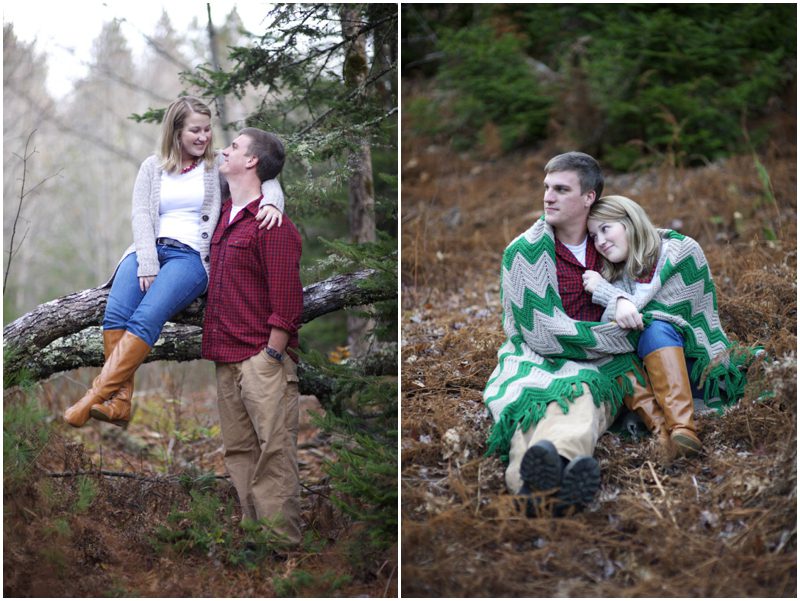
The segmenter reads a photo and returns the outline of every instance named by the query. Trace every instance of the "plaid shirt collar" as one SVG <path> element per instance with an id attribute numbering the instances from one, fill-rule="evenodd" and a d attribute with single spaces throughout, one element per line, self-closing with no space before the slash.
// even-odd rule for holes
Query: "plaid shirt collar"
<path id="1" fill-rule="evenodd" d="M 588 269 L 600 272 L 602 268 L 602 261 L 593 244 L 587 240 L 586 251 L 586 266 L 582 265 L 568 248 L 561 241 L 556 238 L 555 242 L 556 260 L 556 270 L 560 295 L 565 313 L 573 319 L 584 321 L 599 321 L 604 311 L 603 307 L 592 302 L 592 295 L 586 292 L 583 287 L 582 275 Z"/>

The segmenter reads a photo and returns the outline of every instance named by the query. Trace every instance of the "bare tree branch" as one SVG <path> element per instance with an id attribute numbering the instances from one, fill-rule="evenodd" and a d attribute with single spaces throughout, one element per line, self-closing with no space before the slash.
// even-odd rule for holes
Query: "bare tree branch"
<path id="1" fill-rule="evenodd" d="M 120 22 L 125 23 L 131 27 L 142 36 L 148 45 L 160 56 L 169 62 L 170 62 L 182 70 L 187 71 L 191 70 L 191 66 L 177 58 L 166 50 L 156 42 L 154 38 L 146 34 L 137 27 L 130 21 L 123 17 Z"/>
<path id="2" fill-rule="evenodd" d="M 80 470 L 71 472 L 49 472 L 45 475 L 52 478 L 71 478 L 83 476 L 96 476 L 100 475 L 108 477 L 126 478 L 133 479 L 145 482 L 150 482 L 164 484 L 172 484 L 180 482 L 183 476 L 183 474 L 163 476 L 146 476 L 141 474 L 130 472 L 123 472 L 107 470 L 99 470 L 93 471 Z M 214 479 L 229 480 L 230 475 L 218 475 L 214 474 Z"/>
<path id="3" fill-rule="evenodd" d="M 121 148 L 111 145 L 104 137 L 96 136 L 65 123 L 54 116 L 58 113 L 54 107 L 43 107 L 32 97 L 26 92 L 15 90 L 20 96 L 28 102 L 31 106 L 39 111 L 43 120 L 49 121 L 63 131 L 67 132 L 76 136 L 110 152 L 130 163 L 138 168 L 141 163 L 141 159 L 134 156 Z"/>
<path id="4" fill-rule="evenodd" d="M 154 101 L 165 104 L 169 104 L 173 99 L 161 95 L 149 88 L 139 85 L 116 74 L 112 70 L 85 63 L 93 69 L 95 73 L 99 73 L 110 81 L 118 84 L 132 91 L 144 93 L 151 97 Z"/>
<path id="5" fill-rule="evenodd" d="M 22 240 L 15 250 L 15 239 L 25 197 L 31 194 L 40 186 L 50 179 L 59 175 L 62 170 L 60 169 L 54 174 L 46 177 L 39 182 L 29 190 L 25 191 L 29 159 L 37 152 L 35 146 L 29 155 L 28 150 L 32 138 L 37 130 L 33 129 L 26 140 L 25 148 L 22 158 L 15 154 L 13 154 L 22 160 L 23 168 L 22 179 L 17 209 L 13 223 L 8 253 L 8 260 L 4 274 L 3 291 L 3 295 L 5 295 L 7 282 L 11 267 L 12 261 L 22 243 L 27 236 L 27 229 Z"/>
<path id="6" fill-rule="evenodd" d="M 102 365 L 103 358 L 100 328 L 91 329 L 101 324 L 109 292 L 109 288 L 93 288 L 68 295 L 41 305 L 6 326 L 3 332 L 5 385 L 13 382 L 16 375 L 25 372 L 32 380 L 39 380 L 58 372 L 89 365 Z M 377 290 L 363 286 L 377 274 L 369 269 L 353 273 L 334 276 L 304 288 L 304 307 L 302 322 L 306 323 L 320 316 L 343 308 L 373 303 L 393 297 L 395 290 Z M 167 323 L 148 360 L 185 361 L 199 359 L 205 301 L 205 297 L 201 297 Z"/>
<path id="7" fill-rule="evenodd" d="M 352 90 L 342 97 L 340 101 L 346 101 L 351 100 L 364 91 L 364 89 L 381 79 L 385 75 L 393 71 L 396 65 L 392 64 L 390 67 L 374 75 L 366 80 L 362 86 Z M 301 136 L 316 128 L 331 114 L 338 109 L 334 106 L 326 111 L 313 122 L 305 127 L 297 133 L 297 136 Z M 389 115 L 396 111 L 396 108 L 389 112 Z"/>

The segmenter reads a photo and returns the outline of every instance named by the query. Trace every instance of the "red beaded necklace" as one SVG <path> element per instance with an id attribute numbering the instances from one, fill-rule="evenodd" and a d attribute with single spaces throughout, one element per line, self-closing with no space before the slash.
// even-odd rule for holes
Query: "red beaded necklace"
<path id="1" fill-rule="evenodd" d="M 181 173 L 181 175 L 185 174 L 191 171 L 197 167 L 199 163 L 199 159 L 195 158 L 192 163 L 192 164 L 187 167 L 183 168 L 180 173 Z"/>

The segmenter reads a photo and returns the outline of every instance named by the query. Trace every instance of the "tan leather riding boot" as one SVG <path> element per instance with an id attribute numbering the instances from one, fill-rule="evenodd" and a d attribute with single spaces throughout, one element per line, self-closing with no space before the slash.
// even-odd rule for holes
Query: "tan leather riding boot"
<path id="1" fill-rule="evenodd" d="M 649 353 L 643 360 L 656 398 L 664 414 L 667 429 L 679 455 L 689 456 L 697 454 L 702 449 L 702 444 L 696 433 L 694 418 L 694 402 L 682 347 L 665 347 Z"/>
<path id="2" fill-rule="evenodd" d="M 101 404 L 91 406 L 90 411 L 90 416 L 99 420 L 109 422 L 118 426 L 125 427 L 130 420 L 131 408 L 131 404 L 134 388 L 134 377 L 132 374 L 130 379 L 126 381 L 112 397 Z M 112 350 L 125 332 L 125 330 L 106 330 L 104 333 L 104 342 L 107 333 L 113 345 Z M 108 352 L 105 357 L 108 358 Z"/>
<path id="3" fill-rule="evenodd" d="M 89 418 L 89 413 L 92 405 L 88 404 L 92 399 L 84 396 L 83 400 L 87 401 L 82 404 L 76 403 L 69 407 L 65 413 L 65 420 L 72 425 L 76 427 L 82 426 Z M 125 330 L 121 329 L 115 330 L 103 330 L 104 363 L 107 361 Z M 99 374 L 93 381 L 92 388 L 99 384 Z"/>
<path id="4" fill-rule="evenodd" d="M 95 380 L 91 389 L 77 402 L 66 411 L 64 417 L 66 422 L 75 427 L 81 427 L 89 418 L 91 409 L 107 400 L 132 378 L 134 373 L 149 353 L 151 348 L 148 344 L 138 337 L 126 331 L 122 336 L 106 361 L 100 374 Z"/>
<path id="5" fill-rule="evenodd" d="M 649 379 L 646 372 L 636 369 L 644 376 L 645 386 L 639 383 L 633 370 L 627 374 L 633 386 L 633 393 L 623 398 L 623 402 L 628 409 L 637 413 L 645 425 L 658 442 L 660 446 L 666 450 L 671 451 L 670 437 L 666 425 L 664 413 L 658 404 Z"/>

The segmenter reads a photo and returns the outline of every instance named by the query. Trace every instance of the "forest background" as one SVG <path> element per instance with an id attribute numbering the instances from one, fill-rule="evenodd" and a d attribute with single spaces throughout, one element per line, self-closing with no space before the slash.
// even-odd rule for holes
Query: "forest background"
<path id="1" fill-rule="evenodd" d="M 85 72 L 64 97 L 53 97 L 46 84 L 49 48 L 16 38 L 13 22 L 4 24 L 4 327 L 41 303 L 106 282 L 130 239 L 131 190 L 141 161 L 156 149 L 162 111 L 179 94 L 201 95 L 213 108 L 214 147 L 225 148 L 239 127 L 249 124 L 279 133 L 288 148 L 282 180 L 287 212 L 304 237 L 301 276 L 304 285 L 364 269 L 372 274 L 368 283 L 384 301 L 315 318 L 300 330 L 303 362 L 316 379 L 304 386 L 300 455 L 306 537 L 301 548 L 287 556 L 272 555 L 281 543 L 236 527 L 235 494 L 223 473 L 212 364 L 204 361 L 147 363 L 137 374 L 134 421 L 124 432 L 92 423 L 78 432 L 66 430 L 57 416 L 80 395 L 97 372 L 91 368 L 62 373 L 37 384 L 9 370 L 8 335 L 4 341 L 4 594 L 47 596 L 194 596 L 382 594 L 396 590 L 397 479 L 396 291 L 397 235 L 397 5 L 264 4 L 263 15 L 245 24 L 235 9 L 215 23 L 209 12 L 178 32 L 165 11 L 152 32 L 135 30 L 121 14 L 102 25 Z M 383 363 L 361 361 L 367 349 Z M 129 35 L 145 50 L 133 53 Z"/>
<path id="2" fill-rule="evenodd" d="M 627 597 L 796 596 L 797 411 L 796 6 L 792 4 L 557 4 L 402 5 L 402 154 L 402 407 L 401 442 L 402 590 L 409 596 Z M 705 451 L 698 459 L 665 462 L 648 439 L 636 440 L 618 431 L 602 436 L 595 451 L 604 478 L 597 499 L 585 511 L 564 518 L 526 517 L 517 499 L 506 494 L 501 461 L 485 455 L 490 422 L 481 398 L 503 340 L 498 272 L 504 247 L 542 215 L 543 167 L 553 155 L 579 149 L 599 158 L 606 175 L 605 194 L 625 194 L 642 204 L 657 226 L 673 228 L 696 239 L 704 249 L 714 279 L 722 324 L 730 338 L 744 345 L 763 345 L 771 358 L 750 367 L 745 397 L 722 415 L 697 414 Z"/>

